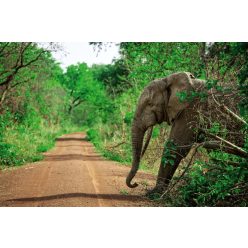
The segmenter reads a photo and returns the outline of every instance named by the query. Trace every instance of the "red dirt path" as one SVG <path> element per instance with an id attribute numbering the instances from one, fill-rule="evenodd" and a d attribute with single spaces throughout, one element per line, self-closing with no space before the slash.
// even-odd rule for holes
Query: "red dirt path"
<path id="1" fill-rule="evenodd" d="M 129 167 L 121 166 L 112 161 L 107 161 L 94 151 L 94 147 L 90 142 L 86 141 L 84 133 L 73 133 L 61 137 L 57 140 L 55 148 L 45 154 L 45 160 L 38 162 L 29 164 L 15 169 L 0 171 L 0 206 L 69 206 L 95 206 L 154 206 L 154 204 L 143 197 L 145 190 L 143 185 L 154 185 L 155 181 L 155 176 L 142 172 L 137 173 L 136 180 L 141 183 L 136 189 L 129 189 L 125 184 L 125 178 L 130 169 Z"/>

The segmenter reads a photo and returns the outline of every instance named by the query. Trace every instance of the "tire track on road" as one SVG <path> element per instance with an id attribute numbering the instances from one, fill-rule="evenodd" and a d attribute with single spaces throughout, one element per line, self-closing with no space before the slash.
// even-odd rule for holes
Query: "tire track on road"
<path id="1" fill-rule="evenodd" d="M 0 173 L 0 206 L 91 206 L 153 206 L 155 204 L 141 196 L 146 192 L 141 185 L 134 189 L 129 189 L 125 184 L 125 178 L 129 171 L 130 167 L 121 166 L 114 162 L 103 159 L 100 155 L 96 153 L 92 144 L 88 142 L 84 133 L 73 133 L 64 135 L 57 139 L 55 148 L 45 154 L 45 159 L 41 161 L 17 168 L 13 170 L 5 170 Z M 147 173 L 139 172 L 136 179 L 145 180 L 151 183 L 150 185 L 155 184 L 155 177 Z M 119 193 L 124 192 L 125 194 Z"/>

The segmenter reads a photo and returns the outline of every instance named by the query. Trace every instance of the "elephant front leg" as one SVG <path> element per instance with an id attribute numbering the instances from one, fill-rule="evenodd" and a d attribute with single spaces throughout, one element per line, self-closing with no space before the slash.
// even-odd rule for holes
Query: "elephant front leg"
<path id="1" fill-rule="evenodd" d="M 173 176 L 181 160 L 186 157 L 195 141 L 196 140 L 195 133 L 193 124 L 195 120 L 191 115 L 191 109 L 187 109 L 180 114 L 176 121 L 173 123 L 169 137 L 169 138 L 164 147 L 158 175 L 156 185 L 154 189 L 150 192 L 161 193 L 165 192 L 168 187 Z"/>
<path id="2" fill-rule="evenodd" d="M 168 141 L 165 146 L 163 151 L 163 155 L 161 161 L 157 179 L 156 185 L 154 189 L 149 192 L 148 193 L 148 194 L 152 194 L 156 193 L 160 194 L 164 192 L 168 187 L 173 176 L 180 163 L 181 160 L 186 157 L 191 148 L 191 146 L 187 146 L 183 148 L 180 147 L 176 145 L 171 141 Z"/>
<path id="3" fill-rule="evenodd" d="M 167 189 L 171 179 L 179 163 L 176 166 L 174 163 L 173 167 L 169 164 L 167 163 L 165 164 L 161 162 L 155 187 L 147 192 L 146 194 L 147 196 L 151 196 L 155 194 L 159 194 L 159 195 L 166 191 Z"/>
<path id="4" fill-rule="evenodd" d="M 156 186 L 155 188 L 161 193 L 165 191 L 168 187 L 173 176 L 182 158 L 181 159 L 177 158 L 178 159 L 175 159 L 174 163 L 166 161 L 167 162 L 161 161 L 157 179 Z"/>

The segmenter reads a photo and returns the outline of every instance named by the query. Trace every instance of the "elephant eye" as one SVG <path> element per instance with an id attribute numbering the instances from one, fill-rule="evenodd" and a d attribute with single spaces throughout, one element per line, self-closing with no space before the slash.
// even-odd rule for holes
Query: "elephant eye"
<path id="1" fill-rule="evenodd" d="M 149 101 L 148 104 L 148 106 L 152 106 L 153 105 L 151 101 Z"/>

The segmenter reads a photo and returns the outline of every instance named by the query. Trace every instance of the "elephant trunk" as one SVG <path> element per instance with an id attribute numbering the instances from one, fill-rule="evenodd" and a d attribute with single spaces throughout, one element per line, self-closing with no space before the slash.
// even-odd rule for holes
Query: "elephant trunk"
<path id="1" fill-rule="evenodd" d="M 133 124 L 132 129 L 132 149 L 133 153 L 132 166 L 131 170 L 128 175 L 126 179 L 126 183 L 128 187 L 133 188 L 137 187 L 139 185 L 136 183 L 130 184 L 135 175 L 138 170 L 140 161 L 142 148 L 145 131 L 145 130 L 139 128 L 138 125 L 137 121 L 136 120 Z"/>

